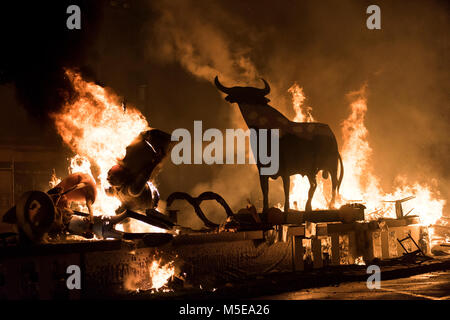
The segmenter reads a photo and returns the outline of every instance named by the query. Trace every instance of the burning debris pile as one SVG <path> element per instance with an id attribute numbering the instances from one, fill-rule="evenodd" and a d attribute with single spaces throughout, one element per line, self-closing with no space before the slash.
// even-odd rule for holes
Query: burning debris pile
<path id="1" fill-rule="evenodd" d="M 66 237 L 66 232 L 88 238 L 128 238 L 134 235 L 114 228 L 125 222 L 129 227 L 128 231 L 139 232 L 165 232 L 174 226 L 167 217 L 156 210 L 159 199 L 159 193 L 152 182 L 157 173 L 158 169 L 171 147 L 170 135 L 159 130 L 150 128 L 144 116 L 134 108 L 121 106 L 119 98 L 98 85 L 84 81 L 80 74 L 66 69 L 66 75 L 71 82 L 76 93 L 76 98 L 72 101 L 68 101 L 58 113 L 51 114 L 58 133 L 75 154 L 70 160 L 69 175 L 60 180 L 54 173 L 49 184 L 51 188 L 48 192 L 34 191 L 24 194 L 16 205 L 5 215 L 4 222 L 18 223 L 22 235 L 35 242 L 43 241 L 47 234 L 56 241 Z"/>
<path id="2" fill-rule="evenodd" d="M 113 239 L 134 241 L 118 241 L 134 246 L 132 250 L 120 248 L 115 253 L 122 255 L 108 258 L 108 253 L 95 253 L 104 258 L 92 257 L 90 284 L 96 288 L 95 265 L 112 269 L 108 276 L 128 292 L 167 292 L 177 287 L 184 288 L 210 281 L 212 286 L 230 270 L 251 270 L 267 265 L 282 266 L 280 270 L 300 271 L 329 265 L 362 264 L 377 258 L 389 259 L 412 255 L 418 252 L 427 260 L 430 248 L 428 227 L 441 219 L 444 201 L 432 192 L 431 187 L 415 183 L 411 185 L 403 183 L 392 193 L 384 193 L 371 165 L 371 149 L 367 139 L 368 133 L 364 123 L 367 106 L 364 89 L 351 95 L 350 116 L 342 122 L 343 145 L 341 149 L 345 172 L 339 196 L 334 205 L 340 209 L 329 208 L 330 179 L 318 178 L 318 191 L 312 202 L 313 210 L 299 211 L 306 205 L 309 182 L 297 174 L 290 188 L 290 210 L 283 212 L 277 207 L 271 207 L 261 213 L 251 204 L 235 212 L 219 194 L 207 190 L 196 197 L 184 192 L 174 192 L 166 198 L 167 208 L 171 208 L 173 202 L 181 200 L 189 203 L 205 226 L 202 230 L 193 230 L 177 224 L 177 211 L 168 209 L 163 212 L 158 211 L 159 195 L 154 180 L 160 166 L 172 147 L 170 135 L 157 129 L 151 128 L 141 113 L 131 107 L 124 107 L 117 96 L 96 84 L 84 81 L 80 74 L 67 70 L 66 74 L 77 92 L 76 99 L 67 103 L 60 112 L 51 115 L 59 134 L 75 154 L 70 160 L 69 175 L 60 179 L 53 174 L 48 192 L 32 191 L 25 193 L 5 217 L 19 226 L 20 235 L 35 243 L 45 242 L 47 234 L 53 242 L 70 239 Z M 317 121 L 312 114 L 313 109 L 304 105 L 305 96 L 302 89 L 296 84 L 289 89 L 296 114 L 295 121 L 305 123 Z M 228 219 L 222 225 L 210 221 L 201 207 L 202 201 L 213 200 L 222 206 Z M 161 256 L 154 255 L 156 248 L 162 252 Z M 216 272 L 209 275 L 209 267 Z M 270 272 L 263 268 L 260 273 Z"/>
<path id="3" fill-rule="evenodd" d="M 442 217 L 445 201 L 439 198 L 439 193 L 433 192 L 431 186 L 434 182 L 430 180 L 430 185 L 424 185 L 417 183 L 408 184 L 405 177 L 400 177 L 396 179 L 398 185 L 394 192 L 388 193 L 382 190 L 379 179 L 374 173 L 371 163 L 372 150 L 368 141 L 368 131 L 364 123 L 367 110 L 367 100 L 365 96 L 366 87 L 364 86 L 360 91 L 349 94 L 351 100 L 349 117 L 341 123 L 343 144 L 341 149 L 345 172 L 337 205 L 355 202 L 363 203 L 367 207 L 366 220 L 375 220 L 381 218 L 397 218 L 396 211 L 399 206 L 408 214 L 419 216 L 422 224 L 429 226 L 435 224 Z M 305 122 L 315 121 L 312 115 L 312 108 L 304 105 L 305 96 L 302 88 L 295 84 L 288 90 L 292 95 L 292 102 L 296 115 L 294 121 Z M 291 207 L 296 208 L 303 207 L 307 199 L 304 196 L 309 188 L 309 184 L 306 178 L 296 174 L 291 190 Z M 330 182 L 319 177 L 318 190 L 312 204 L 314 209 L 327 209 L 329 200 L 324 197 L 328 193 L 323 191 L 330 188 Z M 398 201 L 406 198 L 406 200 L 401 205 Z"/>
<path id="4" fill-rule="evenodd" d="M 97 183 L 98 197 L 93 207 L 97 214 L 112 215 L 120 205 L 120 201 L 114 197 L 108 196 L 105 191 L 110 185 L 107 179 L 107 174 L 110 169 L 117 164 L 117 160 L 125 156 L 127 146 L 142 132 L 150 128 L 144 116 L 137 110 L 132 108 L 123 109 L 119 97 L 98 85 L 84 81 L 79 73 L 66 69 L 66 74 L 72 83 L 77 94 L 77 99 L 72 102 L 67 102 L 60 112 L 52 114 L 57 130 L 63 140 L 76 154 L 71 161 L 70 173 L 82 172 L 93 176 Z"/>
<path id="5" fill-rule="evenodd" d="M 124 281 L 124 289 L 128 291 L 137 292 L 143 291 L 158 292 L 167 292 L 171 291 L 170 286 L 171 281 L 173 281 L 176 276 L 176 268 L 173 261 L 168 262 L 164 263 L 162 258 L 157 258 L 154 256 L 152 261 L 149 265 L 148 270 L 142 274 L 133 274 L 126 277 Z"/>
<path id="6" fill-rule="evenodd" d="M 170 135 L 159 130 L 150 128 L 144 116 L 136 109 L 122 104 L 118 96 L 95 84 L 84 81 L 79 73 L 66 69 L 66 75 L 72 83 L 77 95 L 76 99 L 65 104 L 61 111 L 51 114 L 58 132 L 64 141 L 76 154 L 70 161 L 69 173 L 73 175 L 77 174 L 91 177 L 95 186 L 96 199 L 90 204 L 86 201 L 88 212 L 94 212 L 96 216 L 111 216 L 115 214 L 122 214 L 121 218 L 108 219 L 108 223 L 117 224 L 127 219 L 127 230 L 137 232 L 164 231 L 154 225 L 166 228 L 168 221 L 157 224 L 154 220 L 152 225 L 139 223 L 147 218 L 134 215 L 136 219 L 129 221 L 130 214 L 127 210 L 137 211 L 144 214 L 157 208 L 159 199 L 159 193 L 152 180 L 156 174 L 158 167 L 170 149 Z M 81 206 L 80 210 L 87 208 Z"/>
<path id="7" fill-rule="evenodd" d="M 51 114 L 58 133 L 75 154 L 70 160 L 69 175 L 62 180 L 54 175 L 50 183 L 52 188 L 48 193 L 61 213 L 71 208 L 83 218 L 72 226 L 72 233 L 105 238 L 109 236 L 124 237 L 114 231 L 126 220 L 126 231 L 141 232 L 164 232 L 175 225 L 167 216 L 157 211 L 159 192 L 152 181 L 166 155 L 170 152 L 172 145 L 170 135 L 156 129 L 151 129 L 145 117 L 136 109 L 123 105 L 118 96 L 99 85 L 83 80 L 80 74 L 71 70 L 66 70 L 66 74 L 77 94 L 75 99 L 67 102 L 59 112 Z M 367 106 L 364 86 L 360 91 L 351 94 L 351 112 L 348 118 L 342 122 L 342 134 L 343 140 L 342 155 L 345 173 L 336 207 L 344 207 L 348 204 L 363 203 L 367 210 L 365 220 L 376 220 L 380 218 L 393 218 L 410 214 L 419 216 L 423 225 L 433 225 L 440 219 L 445 201 L 434 195 L 430 187 L 416 183 L 409 185 L 402 183 L 392 194 L 383 191 L 371 165 L 371 148 L 367 140 L 368 132 L 364 123 Z M 232 210 L 221 196 L 208 191 L 195 198 L 185 193 L 176 192 L 167 198 L 169 204 L 178 199 L 187 200 L 194 208 L 196 213 L 209 229 L 216 229 L 220 226 L 209 221 L 199 206 L 202 200 L 217 200 L 224 208 L 228 217 L 226 226 L 242 227 L 249 224 L 264 225 L 257 213 L 242 208 L 239 215 L 234 215 Z M 317 121 L 312 114 L 313 108 L 304 105 L 305 97 L 302 88 L 295 83 L 289 90 L 296 115 L 293 121 L 305 123 Z M 290 207 L 297 210 L 305 207 L 309 185 L 306 177 L 295 175 L 290 191 Z M 331 186 L 330 180 L 318 177 L 318 191 L 313 199 L 312 206 L 315 210 L 327 209 L 330 202 L 326 197 Z M 271 208 L 271 216 L 277 216 L 276 208 Z M 265 81 L 267 90 L 259 90 L 267 94 L 271 89 Z M 246 212 L 247 218 L 242 218 L 242 212 Z M 95 223 L 98 230 L 94 232 L 93 227 Z"/>

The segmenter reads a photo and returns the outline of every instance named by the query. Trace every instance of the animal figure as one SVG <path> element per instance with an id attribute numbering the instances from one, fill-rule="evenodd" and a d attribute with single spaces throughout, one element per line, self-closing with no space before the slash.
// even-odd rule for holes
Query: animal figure
<path id="1" fill-rule="evenodd" d="M 266 86 L 262 89 L 251 87 L 224 87 L 216 75 L 215 84 L 218 89 L 227 95 L 224 99 L 230 103 L 237 103 L 244 119 L 248 127 L 257 131 L 261 129 L 279 129 L 279 169 L 276 174 L 269 176 L 261 174 L 262 165 L 257 158 L 257 164 L 260 177 L 260 183 L 263 195 L 263 213 L 268 211 L 268 178 L 276 179 L 282 177 L 285 198 L 284 211 L 289 212 L 290 176 L 296 174 L 307 175 L 310 185 L 305 211 L 312 211 L 311 203 L 317 185 L 316 176 L 320 169 L 325 180 L 330 174 L 332 183 L 332 197 L 328 207 L 332 208 L 343 177 L 343 166 L 341 157 L 339 153 L 336 138 L 327 124 L 313 122 L 303 123 L 292 122 L 279 112 L 268 104 L 269 100 L 265 96 L 270 93 L 270 86 L 263 78 L 262 80 Z M 267 134 L 267 146 L 270 142 L 270 138 Z M 338 164 L 340 164 L 340 174 L 338 178 Z"/>
<path id="2" fill-rule="evenodd" d="M 83 173 L 73 173 L 64 178 L 60 183 L 46 193 L 53 195 L 61 195 L 57 201 L 56 206 L 60 208 L 68 208 L 73 201 L 78 202 L 85 202 L 88 209 L 89 214 L 89 218 L 92 223 L 93 219 L 93 213 L 92 206 L 95 201 L 97 195 L 96 184 L 94 180 L 90 175 Z"/>

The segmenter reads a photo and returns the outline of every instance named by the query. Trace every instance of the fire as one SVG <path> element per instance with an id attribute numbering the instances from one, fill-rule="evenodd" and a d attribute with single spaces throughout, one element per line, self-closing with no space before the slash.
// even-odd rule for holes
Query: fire
<path id="1" fill-rule="evenodd" d="M 53 170 L 52 175 L 50 180 L 49 183 L 50 188 L 53 188 L 61 182 L 61 179 L 56 176 L 56 173 L 54 169 Z"/>
<path id="2" fill-rule="evenodd" d="M 375 174 L 371 162 L 372 150 L 368 141 L 368 131 L 364 123 L 367 110 L 366 86 L 362 86 L 361 90 L 348 94 L 351 100 L 349 116 L 341 123 L 342 139 L 341 155 L 343 160 L 345 173 L 340 190 L 340 197 L 335 205 L 338 206 L 350 202 L 363 202 L 367 208 L 367 219 L 375 219 L 381 217 L 396 218 L 394 202 L 412 195 L 414 198 L 402 204 L 404 213 L 419 216 L 423 225 L 431 225 L 437 222 L 442 216 L 445 200 L 439 199 L 439 194 L 432 191 L 431 185 L 436 181 L 430 181 L 430 185 L 423 185 L 418 183 L 408 184 L 406 177 L 399 177 L 395 179 L 397 186 L 393 193 L 387 193 L 382 190 L 379 179 Z M 305 122 L 315 121 L 311 114 L 312 108 L 303 106 L 305 98 L 302 88 L 295 84 L 288 90 L 292 95 L 293 108 L 297 112 L 294 121 Z M 303 210 L 306 202 L 309 185 L 307 178 L 296 175 L 291 188 L 291 207 L 295 207 L 298 203 L 299 209 Z M 329 188 L 329 181 L 318 178 L 318 186 L 312 202 L 313 209 L 326 209 L 329 201 L 325 198 L 323 190 Z M 326 195 L 331 193 L 325 190 Z"/>
<path id="3" fill-rule="evenodd" d="M 124 157 L 126 148 L 140 132 L 150 128 L 144 116 L 136 109 L 129 107 L 125 110 L 121 105 L 119 97 L 100 86 L 82 79 L 80 74 L 70 70 L 66 70 L 66 75 L 71 82 L 78 97 L 73 101 L 67 102 L 59 112 L 51 115 L 54 121 L 57 131 L 65 142 L 76 154 L 70 161 L 70 173 L 82 172 L 92 175 L 97 182 L 98 195 L 93 207 L 95 215 L 113 215 L 115 210 L 120 204 L 118 199 L 108 196 L 104 191 L 109 185 L 106 179 L 108 170 L 116 164 L 116 160 Z"/>
<path id="4" fill-rule="evenodd" d="M 297 122 L 314 122 L 315 120 L 312 115 L 312 108 L 303 104 L 306 97 L 303 92 L 303 88 L 299 87 L 297 83 L 293 83 L 295 84 L 289 88 L 288 91 L 292 96 L 292 103 L 296 115 L 293 120 Z M 306 176 L 294 175 L 292 182 L 290 201 L 290 207 L 297 210 L 304 210 L 307 200 L 307 196 L 309 188 L 309 182 Z M 325 199 L 326 192 L 324 192 L 324 187 L 327 182 L 320 177 L 317 177 L 317 186 L 312 205 L 315 208 L 327 208 L 327 204 L 329 200 Z"/>
<path id="5" fill-rule="evenodd" d="M 155 290 L 158 290 L 162 288 L 167 285 L 168 281 L 175 275 L 175 266 L 173 266 L 173 262 L 170 262 L 164 265 L 161 265 L 161 260 L 153 260 L 149 268 L 150 277 L 152 285 L 151 288 Z"/>
<path id="6" fill-rule="evenodd" d="M 142 273 L 140 272 L 131 272 L 125 276 L 123 285 L 126 290 L 137 292 L 144 291 L 151 291 L 152 293 L 159 292 L 166 292 L 173 291 L 168 286 L 169 280 L 180 276 L 176 274 L 176 269 L 174 265 L 175 261 L 171 261 L 165 264 L 162 263 L 162 258 L 157 258 L 153 255 L 153 260 L 146 266 Z M 134 255 L 135 251 L 130 253 Z"/>
<path id="7" fill-rule="evenodd" d="M 292 94 L 292 101 L 294 110 L 296 113 L 296 115 L 293 121 L 300 122 L 313 122 L 315 121 L 311 113 L 313 108 L 305 106 L 304 107 L 303 103 L 306 98 L 305 94 L 304 96 L 303 88 L 299 87 L 297 83 L 294 83 L 294 85 L 288 89 L 288 92 Z"/>
<path id="8" fill-rule="evenodd" d="M 358 265 L 366 265 L 362 256 L 358 257 L 355 259 L 355 264 Z"/>
<path id="9" fill-rule="evenodd" d="M 378 178 L 374 175 L 370 160 L 372 154 L 372 150 L 368 142 L 368 131 L 364 124 L 365 116 L 367 109 L 367 102 L 365 96 L 365 86 L 359 91 L 348 94 L 353 101 L 350 106 L 351 112 L 349 116 L 341 123 L 343 141 L 341 153 L 344 165 L 345 175 L 340 190 L 342 197 L 348 201 L 355 200 L 363 200 L 368 210 L 373 209 L 383 200 L 383 194 L 381 190 Z"/>

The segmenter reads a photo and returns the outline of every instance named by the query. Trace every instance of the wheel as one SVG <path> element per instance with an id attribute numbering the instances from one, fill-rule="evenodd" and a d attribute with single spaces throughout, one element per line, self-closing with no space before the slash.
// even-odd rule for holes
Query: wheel
<path id="1" fill-rule="evenodd" d="M 50 229 L 55 219 L 55 207 L 53 201 L 47 193 L 39 191 L 28 191 L 21 196 L 18 201 L 16 207 L 17 222 L 18 226 L 30 240 L 37 242 L 41 241 L 43 237 Z"/>

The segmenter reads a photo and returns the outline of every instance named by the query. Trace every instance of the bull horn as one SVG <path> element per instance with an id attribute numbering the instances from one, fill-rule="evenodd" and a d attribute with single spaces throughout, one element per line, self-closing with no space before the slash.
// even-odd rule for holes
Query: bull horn
<path id="1" fill-rule="evenodd" d="M 231 88 L 226 87 L 222 85 L 219 81 L 218 76 L 216 76 L 215 79 L 215 84 L 218 89 L 223 92 L 227 94 L 230 94 L 231 92 Z"/>
<path id="2" fill-rule="evenodd" d="M 264 89 L 261 89 L 264 95 L 266 95 L 270 93 L 270 87 L 268 83 L 262 78 L 260 79 L 264 82 L 265 86 Z"/>

